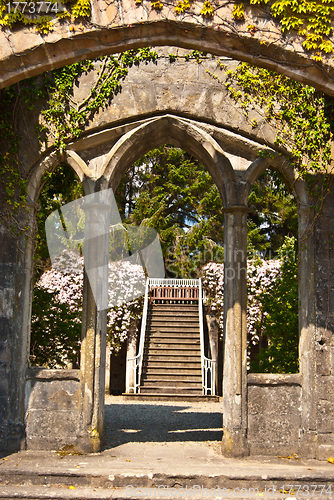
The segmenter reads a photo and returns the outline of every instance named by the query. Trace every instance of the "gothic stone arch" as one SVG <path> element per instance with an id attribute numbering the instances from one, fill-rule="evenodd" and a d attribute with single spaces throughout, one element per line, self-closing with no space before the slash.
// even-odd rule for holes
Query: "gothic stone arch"
<path id="1" fill-rule="evenodd" d="M 148 139 L 152 134 L 156 145 L 164 143 L 167 137 L 178 146 L 186 145 L 209 169 L 218 185 L 226 208 L 227 257 L 226 265 L 237 271 L 245 266 L 247 195 L 251 185 L 264 169 L 270 166 L 279 169 L 295 187 L 299 204 L 301 227 L 305 230 L 309 225 L 310 210 L 305 187 L 295 179 L 291 167 L 275 152 L 273 131 L 264 126 L 255 132 L 242 117 L 242 113 L 231 103 L 227 105 L 225 114 L 218 114 L 213 106 L 203 106 L 198 122 L 189 99 L 169 103 L 166 114 L 166 101 L 157 98 L 154 108 L 148 106 L 150 101 L 134 99 L 133 85 L 129 91 L 124 85 L 123 96 L 136 105 L 141 101 L 142 109 L 133 110 L 127 118 L 127 107 L 118 106 L 119 117 L 113 116 L 112 105 L 87 127 L 82 137 L 67 146 L 66 159 L 90 191 L 103 188 L 110 184 L 115 187 L 120 178 L 120 172 L 134 159 L 136 148 L 150 149 Z M 327 316 L 325 308 L 316 304 L 317 295 L 326 294 L 326 288 L 317 269 L 318 262 L 329 263 L 328 216 L 332 202 L 331 196 L 324 208 L 325 217 L 312 226 L 305 245 L 304 255 L 305 269 L 302 273 L 301 356 L 301 373 L 292 376 L 247 375 L 245 367 L 245 320 L 246 298 L 245 279 L 242 286 L 235 280 L 230 280 L 227 293 L 225 381 L 223 406 L 225 435 L 223 446 L 224 453 L 236 456 L 242 454 L 268 452 L 277 454 L 293 442 L 296 450 L 311 456 L 321 458 L 329 453 L 326 439 L 332 428 L 323 417 L 316 414 L 316 406 L 328 407 L 332 402 L 325 392 L 331 381 L 329 350 L 326 345 L 321 351 L 323 362 L 320 368 L 316 368 L 316 357 L 320 353 L 313 337 L 330 339 L 330 326 L 324 327 Z M 82 387 L 86 375 L 72 370 L 60 373 L 42 370 L 38 374 L 26 371 L 31 293 L 32 242 L 7 236 L 11 251 L 2 250 L 2 263 L 8 274 L 8 281 L 2 292 L 7 301 L 2 314 L 2 333 L 6 343 L 12 334 L 9 352 L 12 360 L 6 365 L 7 378 L 3 378 L 4 412 L 1 439 L 7 449 L 17 449 L 20 445 L 38 448 L 48 448 L 63 444 L 72 444 L 80 449 L 93 451 L 99 448 L 103 413 L 101 391 L 95 392 L 92 401 L 85 400 Z M 35 161 L 26 166 L 30 169 L 29 191 L 32 209 L 37 198 L 43 171 L 54 168 L 59 160 L 51 148 L 47 153 L 32 152 L 28 158 L 35 156 Z M 270 451 L 267 444 L 275 438 L 264 425 L 265 433 L 259 435 L 255 421 L 258 417 L 265 425 L 266 417 L 277 414 L 279 422 L 283 421 L 286 431 L 291 432 L 286 443 L 276 442 Z M 281 398 L 283 393 L 290 395 L 295 406 L 301 402 L 302 412 L 289 414 L 289 409 L 278 415 L 276 402 L 256 415 L 259 400 Z M 47 416 L 58 422 L 57 401 L 68 409 L 67 421 L 62 421 L 61 429 L 67 431 L 60 440 L 57 426 L 54 435 L 48 431 L 47 439 L 40 432 Z M 48 381 L 56 379 L 57 397 L 45 408 L 38 397 L 40 386 L 49 386 Z M 222 102 L 228 97 L 212 83 L 217 100 Z M 26 401 L 28 409 L 24 423 L 24 397 L 25 387 L 30 395 Z M 266 149 L 273 154 L 266 158 L 258 158 L 258 151 Z M 166 77 L 165 86 L 171 86 L 171 79 L 179 74 L 177 66 L 174 75 Z M 93 415 L 98 426 L 93 428 L 87 415 Z M 194 85 L 200 88 L 200 82 L 194 78 Z M 201 90 L 211 83 L 205 81 Z M 325 236 L 327 247 L 322 244 Z"/>
<path id="2" fill-rule="evenodd" d="M 229 132 L 222 130 L 215 130 L 216 135 L 220 140 L 220 145 L 212 136 L 215 127 L 171 115 L 152 117 L 138 123 L 126 124 L 123 135 L 118 127 L 119 138 L 109 151 L 105 150 L 97 176 L 89 167 L 89 161 L 83 161 L 80 155 L 84 150 L 88 159 L 86 144 L 90 144 L 91 157 L 95 159 L 97 140 L 102 147 L 101 141 L 93 134 L 88 136 L 77 145 L 77 151 L 69 150 L 65 159 L 70 163 L 84 183 L 90 182 L 89 190 L 97 190 L 112 186 L 115 190 L 119 181 L 126 170 L 136 159 L 150 149 L 167 142 L 184 148 L 199 158 L 212 174 L 219 189 L 226 208 L 226 247 L 230 249 L 227 255 L 227 265 L 236 272 L 234 276 L 238 277 L 238 269 L 245 266 L 247 229 L 246 225 L 247 207 L 247 195 L 252 183 L 268 166 L 277 168 L 293 182 L 293 172 L 284 159 L 277 154 L 272 158 L 258 158 L 254 151 L 255 146 L 259 150 L 262 146 Z M 225 299 L 227 307 L 223 392 L 224 398 L 223 408 L 225 439 L 223 443 L 223 452 L 234 456 L 247 454 L 260 449 L 264 452 L 264 447 L 255 431 L 255 425 L 249 422 L 249 410 L 253 401 L 247 402 L 247 387 L 256 392 L 264 380 L 253 374 L 247 384 L 246 356 L 239 358 L 240 352 L 245 351 L 246 337 L 245 311 L 246 307 L 246 290 L 244 275 L 226 283 Z M 68 427 L 70 434 L 65 437 L 77 448 L 86 451 L 98 450 L 100 443 L 96 436 L 91 436 L 91 423 L 84 415 L 100 415 L 103 421 L 103 402 L 101 398 L 101 389 L 92 388 L 93 397 L 89 404 L 85 401 L 83 388 L 92 377 L 89 366 L 100 366 L 100 358 L 103 354 L 102 350 L 96 351 L 94 359 L 86 359 L 82 367 L 81 382 L 78 374 L 69 372 L 68 377 L 72 376 L 72 381 L 63 381 L 62 385 L 74 386 L 82 401 L 81 414 L 75 414 L 73 408 L 68 412 L 73 422 L 76 418 L 81 422 L 80 428 L 73 425 Z M 267 389 L 274 391 L 274 384 L 285 385 L 295 398 L 301 398 L 302 375 L 267 377 Z M 43 447 L 56 445 L 50 438 L 48 442 L 35 432 L 33 408 L 29 408 L 28 415 L 27 439 L 29 447 L 38 444 Z M 230 161 L 224 154 L 224 148 L 228 153 L 236 147 L 231 139 L 242 143 L 244 152 L 256 159 L 252 162 L 248 160 L 246 169 L 242 172 L 234 167 L 238 165 L 240 158 L 230 153 Z M 56 162 L 57 158 L 51 157 L 40 164 L 31 180 L 31 196 L 36 196 L 37 179 L 45 168 L 50 168 L 50 162 Z M 294 445 L 298 447 L 297 428 L 294 422 L 294 432 L 289 432 L 290 444 L 292 436 Z M 305 202 L 305 193 L 301 185 L 298 192 Z M 104 134 L 106 149 L 109 147 L 108 135 Z M 55 433 L 54 440 L 59 443 L 59 437 Z M 134 126 L 130 131 L 126 131 L 130 125 Z M 277 452 L 277 444 L 271 450 Z M 102 433 L 102 427 L 97 429 L 98 433 Z M 32 388 L 31 395 L 38 391 Z M 103 382 L 103 376 L 98 376 L 99 380 Z M 62 373 L 57 373 L 55 377 L 60 377 Z M 284 448 L 284 444 L 280 443 L 280 449 Z M 234 397 L 240 395 L 239 401 Z"/>

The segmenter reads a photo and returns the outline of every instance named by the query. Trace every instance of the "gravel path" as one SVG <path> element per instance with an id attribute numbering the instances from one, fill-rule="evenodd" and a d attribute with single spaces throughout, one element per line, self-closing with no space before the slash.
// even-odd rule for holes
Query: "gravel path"
<path id="1" fill-rule="evenodd" d="M 106 396 L 105 417 L 105 430 L 106 448 L 113 448 L 130 442 L 143 443 L 169 443 L 173 442 L 184 443 L 205 443 L 211 446 L 220 446 L 222 435 L 222 424 L 221 403 L 211 402 L 148 402 L 124 401 L 122 396 Z"/>

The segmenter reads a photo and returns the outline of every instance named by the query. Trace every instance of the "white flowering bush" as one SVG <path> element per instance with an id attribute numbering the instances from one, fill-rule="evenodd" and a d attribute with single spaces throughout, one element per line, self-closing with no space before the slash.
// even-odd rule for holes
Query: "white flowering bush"
<path id="1" fill-rule="evenodd" d="M 32 364 L 50 367 L 61 367 L 78 364 L 78 360 L 80 349 L 83 281 L 83 259 L 66 251 L 58 259 L 54 267 L 44 273 L 35 285 L 34 292 L 31 328 L 31 354 L 30 359 Z M 137 296 L 144 291 L 143 285 L 145 278 L 142 267 L 125 260 L 115 263 L 111 263 L 109 267 L 109 283 L 116 286 L 108 286 L 109 306 L 107 314 L 107 335 L 112 351 L 118 351 L 122 343 L 126 340 L 131 324 L 134 324 L 137 331 L 142 313 L 143 298 Z M 67 273 L 58 269 L 66 269 L 66 259 L 76 262 L 75 272 Z M 70 268 L 73 272 L 73 264 Z"/>
<path id="2" fill-rule="evenodd" d="M 275 259 L 267 260 L 256 259 L 247 262 L 247 286 L 248 290 L 247 313 L 247 327 L 248 335 L 252 343 L 257 343 L 259 339 L 258 325 L 261 320 L 261 316 L 264 314 L 261 307 L 261 297 L 264 291 L 268 289 L 276 278 L 281 266 L 281 261 Z M 221 335 L 223 331 L 224 313 L 223 307 L 224 301 L 224 264 L 214 263 L 208 263 L 202 270 L 202 284 L 205 291 L 206 304 L 209 308 L 216 315 Z"/>
<path id="3" fill-rule="evenodd" d="M 249 260 L 247 266 L 247 286 L 248 292 L 247 309 L 248 367 L 253 371 L 259 372 L 290 373 L 298 371 L 298 275 L 296 253 L 296 239 L 287 237 L 279 252 L 279 259 L 261 260 L 262 259 Z M 202 270 L 202 281 L 206 297 L 206 303 L 210 310 L 215 313 L 221 334 L 223 329 L 224 264 L 209 263 Z"/>

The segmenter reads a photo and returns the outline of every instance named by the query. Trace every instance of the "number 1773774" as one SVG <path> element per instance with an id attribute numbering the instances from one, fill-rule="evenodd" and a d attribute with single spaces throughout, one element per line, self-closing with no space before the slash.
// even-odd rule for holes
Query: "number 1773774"
<path id="1" fill-rule="evenodd" d="M 16 13 L 18 10 L 23 13 L 28 14 L 43 14 L 58 13 L 59 7 L 58 2 L 49 2 L 45 1 L 41 2 L 21 2 L 15 1 L 13 2 L 8 2 L 6 5 L 9 13 L 11 12 Z"/>

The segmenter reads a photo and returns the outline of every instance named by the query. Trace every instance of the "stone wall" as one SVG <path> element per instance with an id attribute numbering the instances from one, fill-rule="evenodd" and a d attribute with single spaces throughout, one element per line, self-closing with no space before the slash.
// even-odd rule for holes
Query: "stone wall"
<path id="1" fill-rule="evenodd" d="M 26 445 L 27 449 L 59 450 L 65 446 L 71 446 L 76 440 L 79 430 L 79 390 L 80 370 L 51 370 L 36 368 L 28 370 L 26 386 L 26 396 L 25 400 L 26 408 Z"/>
<path id="2" fill-rule="evenodd" d="M 251 455 L 292 455 L 292 453 L 299 454 L 299 442 L 301 422 L 301 382 L 299 374 L 248 374 L 248 438 L 249 450 Z"/>

